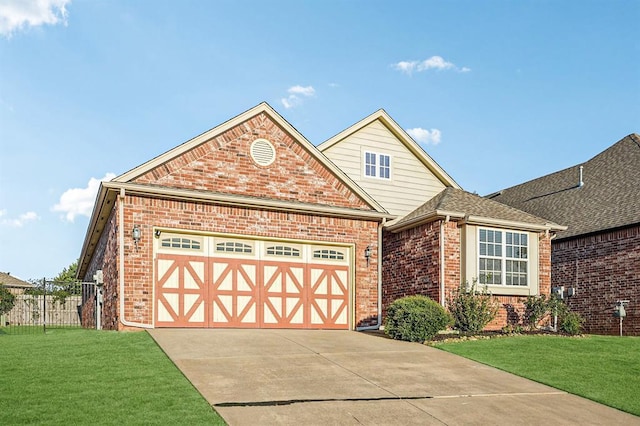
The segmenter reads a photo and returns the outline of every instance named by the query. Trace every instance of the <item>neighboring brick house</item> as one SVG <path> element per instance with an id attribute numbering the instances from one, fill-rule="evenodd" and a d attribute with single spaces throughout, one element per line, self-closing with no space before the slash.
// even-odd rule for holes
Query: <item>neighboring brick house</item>
<path id="1" fill-rule="evenodd" d="M 416 292 L 414 276 L 400 282 L 405 264 L 393 260 L 386 252 L 408 258 L 424 256 L 416 279 L 427 276 L 451 288 L 457 282 L 484 274 L 509 305 L 517 295 L 548 293 L 549 282 L 547 241 L 551 232 L 562 227 L 462 191 L 456 183 L 381 109 L 316 148 L 265 102 L 108 182 L 101 184 L 79 261 L 78 276 L 86 280 L 102 269 L 104 277 L 102 325 L 109 329 L 165 327 L 333 328 L 342 329 L 379 328 L 384 307 L 393 297 Z M 406 247 L 424 227 L 436 227 L 427 237 L 439 244 L 440 229 L 444 228 L 443 251 L 435 247 L 421 253 L 416 246 Z M 423 210 L 430 207 L 429 200 L 439 200 L 453 208 L 437 218 L 424 217 Z M 92 298 L 83 307 L 84 324 L 90 327 L 95 307 Z M 496 273 L 503 264 L 518 264 L 519 270 Z M 481 256 L 470 244 L 491 248 L 491 253 Z M 520 256 L 507 259 L 506 250 L 517 250 Z M 402 251 L 396 246 L 403 235 L 408 239 Z M 468 203 L 473 209 L 452 209 Z M 418 290 L 432 295 L 432 287 Z M 505 324 L 504 315 L 493 326 Z M 437 216 L 444 212 L 434 206 Z M 506 239 L 518 238 L 517 244 Z"/>
<path id="2" fill-rule="evenodd" d="M 566 225 L 568 229 L 558 232 L 552 243 L 552 286 L 558 287 L 562 286 L 570 307 L 585 318 L 584 328 L 588 333 L 619 334 L 619 320 L 613 316 L 613 308 L 618 300 L 629 300 L 626 310 L 627 315 L 623 323 L 623 334 L 628 335 L 640 335 L 640 136 L 632 133 L 586 162 L 492 194 L 489 198 Z"/>

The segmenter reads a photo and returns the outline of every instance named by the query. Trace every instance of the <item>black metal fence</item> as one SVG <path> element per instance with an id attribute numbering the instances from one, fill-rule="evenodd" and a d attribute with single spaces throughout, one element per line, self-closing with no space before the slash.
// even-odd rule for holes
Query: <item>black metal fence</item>
<path id="1" fill-rule="evenodd" d="M 91 297 L 95 292 L 95 283 L 71 282 L 58 282 L 43 280 L 31 288 L 14 292 L 14 307 L 7 313 L 0 316 L 0 333 L 13 334 L 46 333 L 47 329 L 58 328 L 74 328 L 81 327 L 81 309 L 84 297 Z"/>

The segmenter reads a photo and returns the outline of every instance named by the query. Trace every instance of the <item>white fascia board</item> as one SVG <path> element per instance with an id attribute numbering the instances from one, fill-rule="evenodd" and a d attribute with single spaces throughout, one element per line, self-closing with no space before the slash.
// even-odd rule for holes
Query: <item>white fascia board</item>
<path id="1" fill-rule="evenodd" d="M 253 208 L 258 208 L 290 212 L 359 219 L 382 220 L 396 217 L 388 213 L 371 210 L 364 210 L 316 204 L 311 204 L 230 194 L 226 194 L 175 188 L 153 186 L 129 183 L 104 182 L 105 187 L 115 190 L 123 189 L 129 194 L 161 197 L 189 201 L 205 202 L 233 206 Z"/>
<path id="2" fill-rule="evenodd" d="M 456 221 L 464 219 L 464 213 L 442 210 L 436 210 L 414 218 L 406 222 L 398 223 L 400 219 L 389 223 L 385 228 L 395 233 L 408 229 L 439 219 L 452 220 Z"/>
<path id="3" fill-rule="evenodd" d="M 102 233 L 103 228 L 110 215 L 110 211 L 113 207 L 115 198 L 115 194 L 111 194 L 105 182 L 101 182 L 92 213 L 87 229 L 81 253 L 79 257 L 77 274 L 76 278 L 83 279 L 84 274 L 93 254 L 93 251 Z"/>
<path id="4" fill-rule="evenodd" d="M 537 224 L 515 221 L 484 217 L 469 215 L 464 218 L 464 223 L 472 225 L 484 225 L 495 226 L 505 228 L 540 232 L 541 231 L 557 231 L 566 230 L 567 226 L 558 225 L 553 223 Z"/>

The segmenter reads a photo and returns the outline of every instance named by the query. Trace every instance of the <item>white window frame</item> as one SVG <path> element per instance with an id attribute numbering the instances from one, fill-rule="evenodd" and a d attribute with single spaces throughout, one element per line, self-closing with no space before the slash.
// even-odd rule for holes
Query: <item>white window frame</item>
<path id="1" fill-rule="evenodd" d="M 483 285 L 498 286 L 508 288 L 525 288 L 531 286 L 531 265 L 533 260 L 530 255 L 531 251 L 531 239 L 528 232 L 479 227 L 477 238 L 478 243 L 477 250 L 479 283 Z M 499 276 L 486 272 L 488 271 L 499 272 Z M 484 231 L 485 241 L 481 240 Z M 482 269 L 483 259 L 485 267 Z M 494 267 L 487 267 L 489 263 Z M 500 266 L 495 268 L 496 263 Z M 519 282 L 514 284 L 515 280 Z"/>
<path id="2" fill-rule="evenodd" d="M 388 154 L 370 151 L 364 151 L 363 162 L 363 173 L 365 177 L 372 178 L 376 178 L 384 180 L 391 180 L 391 156 Z"/>

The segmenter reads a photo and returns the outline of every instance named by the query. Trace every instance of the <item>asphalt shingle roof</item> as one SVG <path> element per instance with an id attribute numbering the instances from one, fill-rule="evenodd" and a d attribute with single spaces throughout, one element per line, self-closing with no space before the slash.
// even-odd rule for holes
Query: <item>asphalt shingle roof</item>
<path id="1" fill-rule="evenodd" d="M 422 217 L 428 217 L 438 211 L 454 212 L 469 216 L 473 216 L 538 225 L 544 225 L 551 224 L 549 220 L 544 219 L 507 205 L 456 188 L 448 187 L 419 207 L 396 222 L 393 227 L 400 227 Z"/>
<path id="2" fill-rule="evenodd" d="M 607 149 L 586 162 L 533 180 L 490 195 L 491 199 L 568 226 L 568 230 L 558 232 L 556 236 L 560 239 L 628 226 L 640 223 L 640 134 L 630 134 Z M 579 186 L 579 166 L 583 166 L 583 186 Z"/>
<path id="3" fill-rule="evenodd" d="M 0 284 L 9 287 L 15 287 L 26 288 L 35 287 L 31 283 L 24 281 L 9 274 L 10 273 L 0 272 Z"/>

